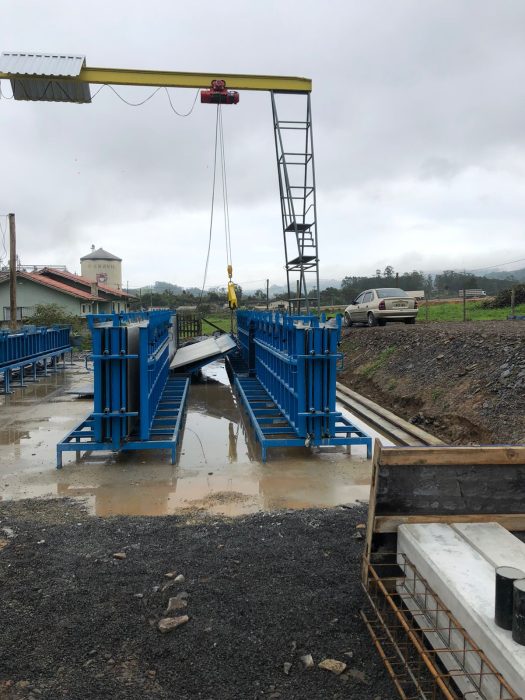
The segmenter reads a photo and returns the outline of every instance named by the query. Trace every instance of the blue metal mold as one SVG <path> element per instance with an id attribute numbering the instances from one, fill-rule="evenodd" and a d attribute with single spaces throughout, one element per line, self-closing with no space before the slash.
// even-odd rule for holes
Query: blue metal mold
<path id="1" fill-rule="evenodd" d="M 122 314 L 93 315 L 88 317 L 93 343 L 92 359 L 94 375 L 94 411 L 57 445 L 57 468 L 62 467 L 62 452 L 67 451 L 119 451 L 149 449 L 170 449 L 173 464 L 176 457 L 177 444 L 190 378 L 184 374 L 169 377 L 170 339 L 173 311 L 154 311 Z"/>
<path id="2" fill-rule="evenodd" d="M 25 381 L 37 381 L 39 375 L 44 376 L 58 369 L 58 361 L 62 358 L 65 367 L 65 356 L 68 352 L 72 358 L 72 351 L 69 326 L 61 326 L 43 327 L 27 326 L 16 332 L 0 331 L 0 374 L 3 378 L 3 393 L 10 393 L 15 374 L 18 375 L 19 386 L 25 386 Z M 30 377 L 26 376 L 27 371 L 31 372 Z"/>
<path id="3" fill-rule="evenodd" d="M 311 446 L 332 445 L 367 445 L 367 456 L 371 457 L 372 439 L 346 419 L 336 408 L 336 374 L 343 357 L 337 350 L 341 332 L 341 317 L 331 322 L 312 316 L 289 316 L 278 314 L 242 311 L 237 313 L 239 349 L 239 357 L 229 359 L 229 368 L 234 377 L 234 382 L 261 445 L 263 462 L 268 448 L 301 445 Z"/>

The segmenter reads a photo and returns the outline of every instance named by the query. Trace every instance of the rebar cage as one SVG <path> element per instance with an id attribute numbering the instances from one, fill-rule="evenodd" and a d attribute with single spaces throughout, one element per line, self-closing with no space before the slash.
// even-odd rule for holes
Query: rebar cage
<path id="1" fill-rule="evenodd" d="M 376 647 L 402 700 L 455 700 L 462 697 L 471 700 L 521 700 L 443 603 L 405 555 L 393 552 L 377 552 L 370 561 L 365 561 L 365 590 L 367 603 L 361 614 Z"/>

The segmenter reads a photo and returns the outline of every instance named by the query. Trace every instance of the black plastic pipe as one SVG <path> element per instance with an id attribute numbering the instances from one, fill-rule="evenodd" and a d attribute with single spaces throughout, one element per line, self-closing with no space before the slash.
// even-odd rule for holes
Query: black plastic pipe
<path id="1" fill-rule="evenodd" d="M 512 636 L 514 641 L 521 645 L 525 645 L 525 579 L 523 579 L 514 581 L 513 590 L 513 613 Z"/>
<path id="2" fill-rule="evenodd" d="M 525 579 L 525 573 L 517 568 L 506 566 L 496 568 L 495 605 L 495 621 L 498 626 L 506 630 L 513 630 L 513 586 L 514 582 L 521 579 Z M 524 618 L 524 633 L 525 631 L 525 616 Z"/>

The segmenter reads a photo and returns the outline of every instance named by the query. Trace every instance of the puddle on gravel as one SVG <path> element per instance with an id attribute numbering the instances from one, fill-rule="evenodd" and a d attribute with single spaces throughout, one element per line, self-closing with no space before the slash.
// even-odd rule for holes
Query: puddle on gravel
<path id="1" fill-rule="evenodd" d="M 242 419 L 240 408 L 230 386 L 223 363 L 217 362 L 205 368 L 202 382 L 191 384 L 184 428 L 180 435 L 178 465 L 170 465 L 168 452 L 148 451 L 122 453 L 117 456 L 90 454 L 77 460 L 74 453 L 64 453 L 63 470 L 55 470 L 56 443 L 89 413 L 93 402 L 65 393 L 73 386 L 89 383 L 90 377 L 79 364 L 3 399 L 0 405 L 0 500 L 40 497 L 65 496 L 83 498 L 93 512 L 102 516 L 121 514 L 132 515 L 160 515 L 178 512 L 202 511 L 232 516 L 262 510 L 335 506 L 368 499 L 371 468 L 364 447 L 313 450 L 301 448 L 271 450 L 266 465 L 260 462 L 258 446 Z"/>

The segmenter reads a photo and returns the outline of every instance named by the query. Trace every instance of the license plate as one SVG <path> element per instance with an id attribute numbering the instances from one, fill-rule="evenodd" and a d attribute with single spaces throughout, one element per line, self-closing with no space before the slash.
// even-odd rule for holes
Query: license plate
<path id="1" fill-rule="evenodd" d="M 394 308 L 407 308 L 407 304 L 403 303 L 395 303 L 393 304 Z"/>

